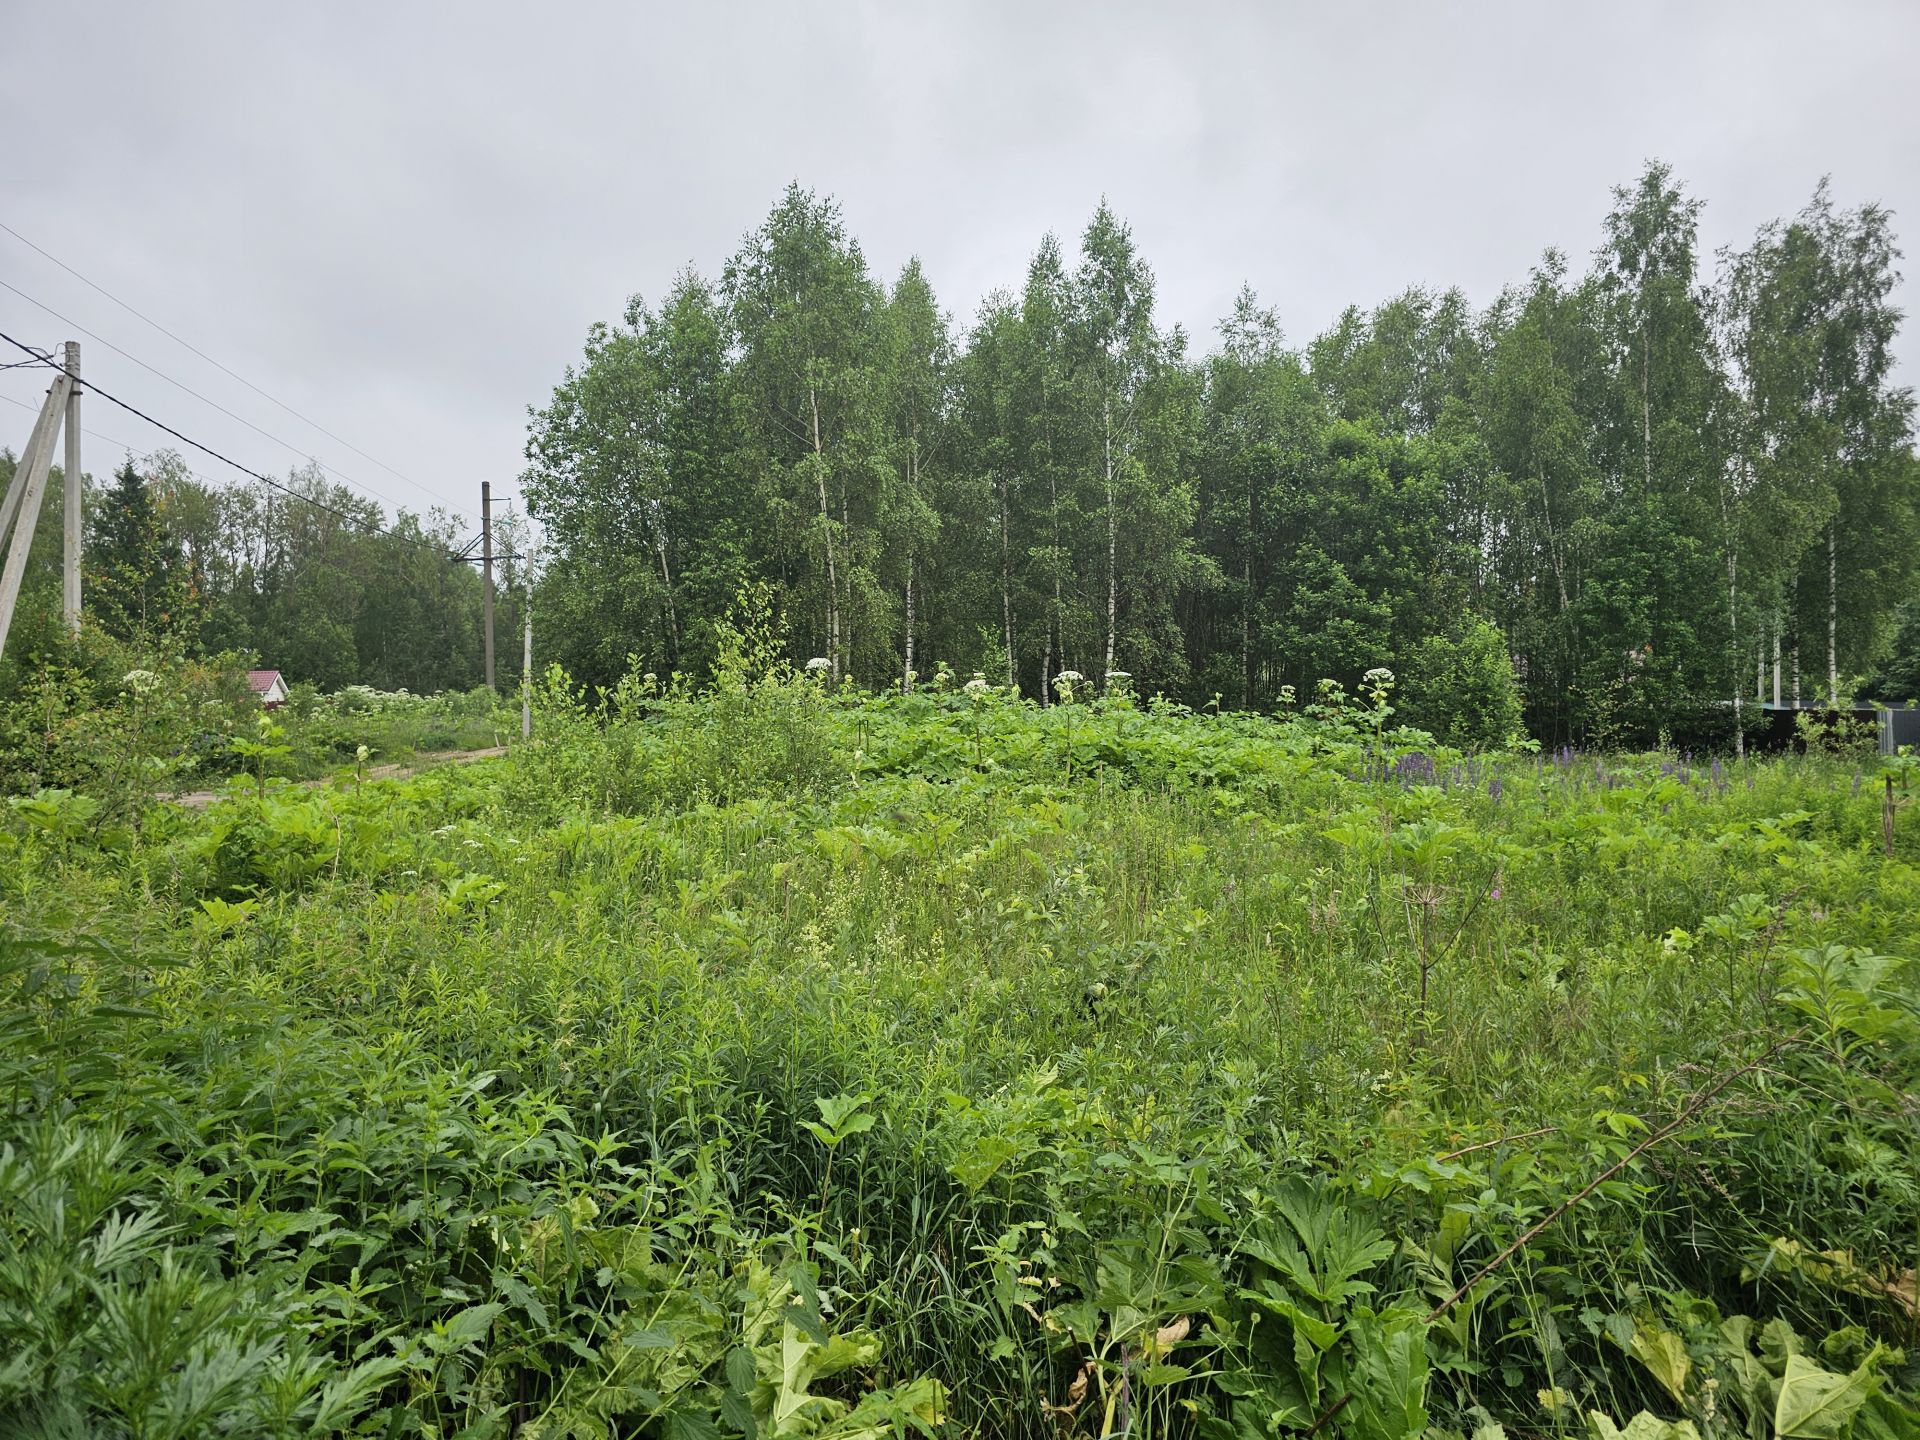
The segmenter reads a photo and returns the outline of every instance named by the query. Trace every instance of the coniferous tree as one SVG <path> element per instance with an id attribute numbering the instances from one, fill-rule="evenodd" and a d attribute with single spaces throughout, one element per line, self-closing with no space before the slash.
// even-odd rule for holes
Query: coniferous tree
<path id="1" fill-rule="evenodd" d="M 195 629 L 197 597 L 180 543 L 164 522 L 151 485 L 129 455 L 115 474 L 113 485 L 100 500 L 93 515 L 85 551 L 88 610 L 107 632 L 123 640 L 157 641 L 164 636 L 188 641 Z"/>

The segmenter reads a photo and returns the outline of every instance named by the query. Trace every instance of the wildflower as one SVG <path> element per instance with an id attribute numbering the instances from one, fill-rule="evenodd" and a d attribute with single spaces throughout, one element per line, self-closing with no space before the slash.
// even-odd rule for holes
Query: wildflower
<path id="1" fill-rule="evenodd" d="M 124 683 L 138 696 L 145 696 L 160 687 L 160 677 L 152 671 L 142 668 L 136 668 L 125 674 Z"/>
<path id="2" fill-rule="evenodd" d="M 816 656 L 807 660 L 803 668 L 807 672 L 812 673 L 825 672 L 831 668 L 831 661 L 825 657 Z"/>
<path id="3" fill-rule="evenodd" d="M 364 764 L 370 758 L 371 752 L 368 745 L 361 743 L 356 747 L 355 758 L 357 764 Z"/>
<path id="4" fill-rule="evenodd" d="M 976 697 L 984 697 L 992 688 L 985 678 L 983 672 L 974 672 L 972 676 L 962 687 L 966 694 Z"/>
<path id="5" fill-rule="evenodd" d="M 1366 671 L 1362 678 L 1364 682 L 1370 685 L 1392 685 L 1395 680 L 1394 673 L 1387 667 L 1373 667 Z"/>

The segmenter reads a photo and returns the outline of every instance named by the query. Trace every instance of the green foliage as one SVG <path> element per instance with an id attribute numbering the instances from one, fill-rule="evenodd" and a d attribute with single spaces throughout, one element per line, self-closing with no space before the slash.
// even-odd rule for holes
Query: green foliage
<path id="1" fill-rule="evenodd" d="M 719 624 L 742 583 L 764 583 L 790 621 L 787 660 L 823 659 L 830 681 L 908 689 L 939 660 L 1051 702 L 1057 676 L 1126 674 L 1135 693 L 1263 711 L 1327 678 L 1350 686 L 1370 667 L 1469 679 L 1470 703 L 1414 696 L 1431 729 L 1477 746 L 1512 736 L 1512 685 L 1531 733 L 1554 743 L 1735 745 L 1732 700 L 1770 659 L 1828 689 L 1884 657 L 1920 548 L 1920 469 L 1912 455 L 1912 397 L 1891 374 L 1896 253 L 1884 210 L 1837 211 L 1824 185 L 1794 220 L 1768 225 L 1708 283 L 1697 237 L 1702 203 L 1659 162 L 1615 192 L 1592 270 L 1576 276 L 1556 251 L 1479 315 L 1459 292 L 1409 291 L 1289 350 L 1276 316 L 1243 291 L 1212 355 L 1197 360 L 1155 314 L 1155 277 L 1122 218 L 1102 204 L 1072 247 L 1044 237 L 1017 288 L 994 293 L 958 342 L 918 261 L 889 289 L 877 280 L 833 201 L 793 185 L 712 283 L 684 274 L 657 311 L 634 300 L 621 326 L 598 326 L 535 420 L 524 484 L 556 550 L 542 589 L 558 661 L 594 689 L 612 688 L 636 655 L 643 670 L 711 679 Z M 1880 684 L 1903 684 L 1899 645 Z M 1494 650 L 1513 658 L 1514 680 L 1500 680 Z"/>
<path id="2" fill-rule="evenodd" d="M 26 795 L 42 788 L 86 789 L 116 820 L 143 806 L 155 792 L 188 787 L 187 782 L 229 769 L 231 740 L 252 724 L 259 711 L 235 656 L 198 660 L 123 644 L 91 628 L 22 671 L 20 689 L 0 698 L 0 789 Z"/>
<path id="3" fill-rule="evenodd" d="M 139 473 L 130 455 L 116 475 L 114 487 L 99 500 L 90 521 L 84 564 L 85 595 L 89 612 L 114 638 L 151 647 L 161 643 L 178 647 L 197 637 L 203 602 L 177 536 L 171 533 L 148 478 Z"/>
<path id="4" fill-rule="evenodd" d="M 1415 647 L 1402 675 L 1401 710 L 1405 722 L 1430 731 L 1445 744 L 1468 750 L 1501 748 L 1523 734 L 1522 699 L 1505 638 L 1497 628 L 1479 616 L 1468 616 L 1452 630 L 1428 636 Z"/>
<path id="5" fill-rule="evenodd" d="M 1077 687 L 1072 703 L 1039 707 L 980 677 L 867 696 L 790 665 L 772 593 L 748 589 L 715 637 L 721 672 L 709 690 L 640 673 L 593 692 L 554 672 L 537 696 L 537 744 L 479 765 L 306 788 L 245 783 L 202 812 L 157 804 L 116 825 L 87 785 L 18 798 L 0 825 L 0 1428 L 57 1433 L 864 1437 L 938 1433 L 1336 1437 L 1357 1440 L 1619 1432 L 1723 1440 L 1889 1440 L 1914 1428 L 1909 1343 L 1920 1183 L 1909 1101 L 1920 1081 L 1920 836 L 1901 826 L 1885 854 L 1881 795 L 1831 755 L 1697 768 L 1669 754 L 1466 754 L 1395 726 L 1396 687 L 1380 670 L 1282 720 Z"/>

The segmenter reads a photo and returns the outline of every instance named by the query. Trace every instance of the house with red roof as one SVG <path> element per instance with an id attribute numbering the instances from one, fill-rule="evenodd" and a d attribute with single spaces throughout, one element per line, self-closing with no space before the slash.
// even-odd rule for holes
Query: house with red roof
<path id="1" fill-rule="evenodd" d="M 275 709 L 288 698 L 288 688 L 279 670 L 248 670 L 249 687 L 267 709 Z"/>

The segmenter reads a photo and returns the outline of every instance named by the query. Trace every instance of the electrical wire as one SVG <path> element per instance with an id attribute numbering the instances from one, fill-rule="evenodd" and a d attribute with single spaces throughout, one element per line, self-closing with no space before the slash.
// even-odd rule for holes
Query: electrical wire
<path id="1" fill-rule="evenodd" d="M 341 481 L 365 492 L 369 498 L 393 504 L 387 497 L 380 495 L 361 482 L 231 410 L 120 347 L 5 280 L 0 279 L 0 286 L 65 324 L 227 417 L 304 459 L 310 459 Z M 446 497 L 420 487 L 426 493 L 445 501 Z"/>
<path id="2" fill-rule="evenodd" d="M 327 428 L 247 379 L 165 326 L 139 310 L 5 223 L 0 221 L 0 229 L 189 351 L 325 436 L 426 494 L 436 493 L 393 467 L 353 445 Z"/>
<path id="3" fill-rule="evenodd" d="M 82 380 L 46 354 L 0 331 L 0 340 L 33 357 L 40 363 L 80 383 L 86 393 L 99 396 L 179 441 L 290 497 L 332 514 L 351 525 L 361 527 L 367 534 L 383 536 L 400 543 L 432 544 L 435 549 L 456 559 L 438 543 L 399 534 L 383 525 L 355 516 L 343 509 L 302 493 L 251 468 L 177 430 L 102 388 L 92 380 Z M 35 407 L 14 400 L 30 410 Z"/>

